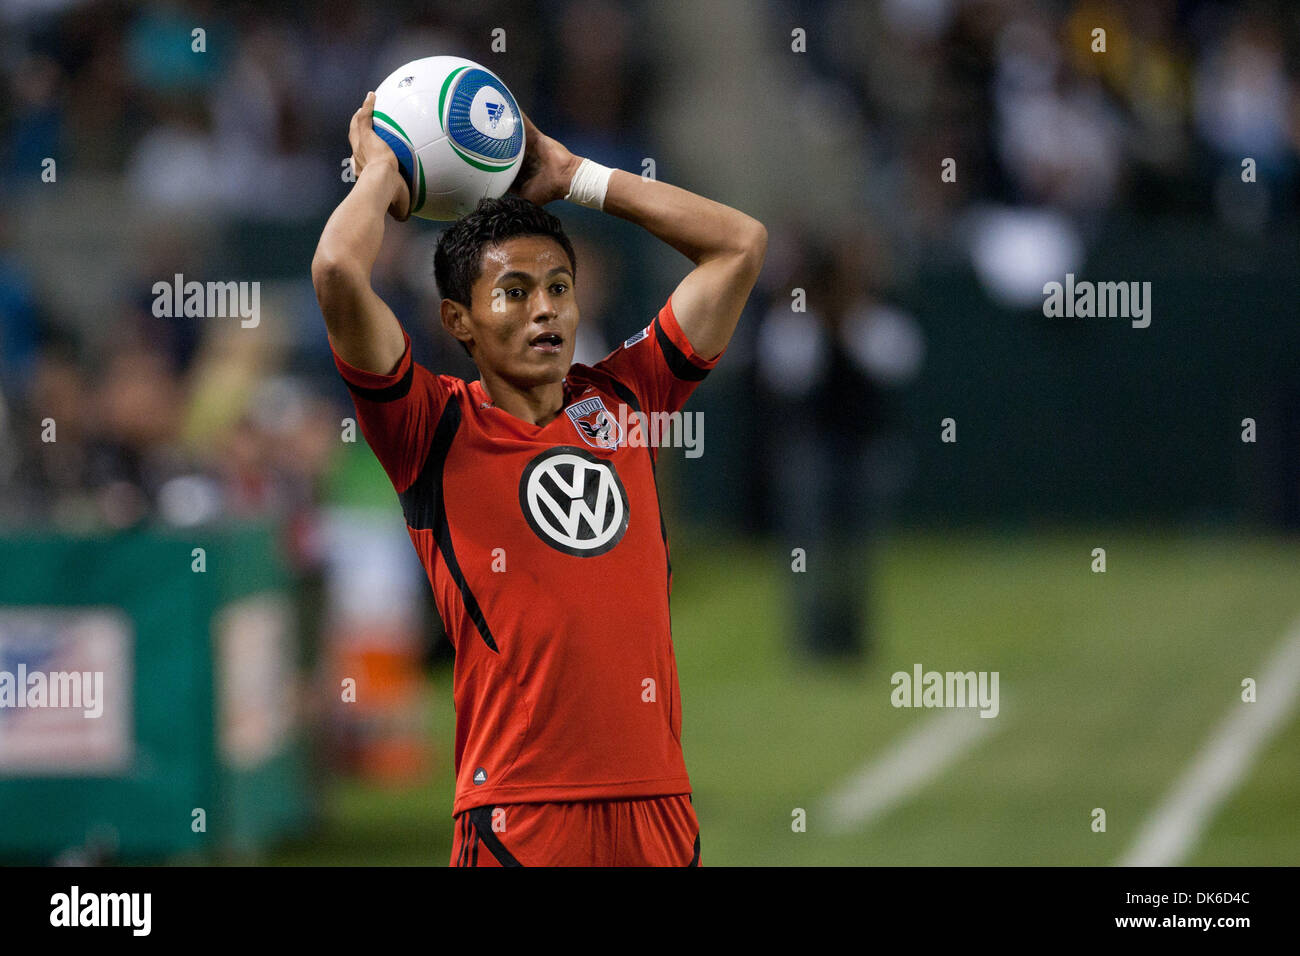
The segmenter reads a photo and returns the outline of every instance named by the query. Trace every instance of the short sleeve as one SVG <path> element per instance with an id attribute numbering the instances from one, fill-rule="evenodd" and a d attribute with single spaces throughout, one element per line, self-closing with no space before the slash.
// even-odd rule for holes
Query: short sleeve
<path id="1" fill-rule="evenodd" d="M 449 392 L 439 379 L 423 366 L 412 360 L 410 336 L 403 331 L 405 348 L 401 359 L 392 374 L 383 375 L 358 369 L 341 359 L 330 344 L 335 364 L 352 397 L 361 431 L 398 492 L 403 492 L 414 482 L 424 464 L 438 420 L 448 400 Z"/>
<path id="2" fill-rule="evenodd" d="M 673 311 L 670 297 L 649 325 L 629 338 L 595 366 L 631 388 L 638 398 L 644 412 L 673 412 L 681 409 L 693 391 L 715 366 L 725 352 L 707 360 L 695 351 L 681 329 Z"/>

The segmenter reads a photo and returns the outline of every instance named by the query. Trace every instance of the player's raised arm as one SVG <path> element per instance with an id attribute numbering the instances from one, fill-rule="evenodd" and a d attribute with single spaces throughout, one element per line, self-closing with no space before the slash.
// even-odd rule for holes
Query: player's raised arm
<path id="1" fill-rule="evenodd" d="M 351 191 L 328 219 L 312 261 L 312 280 L 334 350 L 343 361 L 363 371 L 386 375 L 394 370 L 406 347 L 402 328 L 393 313 L 371 287 L 370 276 L 382 242 L 386 211 L 403 220 L 409 215 L 409 190 L 398 171 L 397 157 L 372 129 L 374 93 L 370 93 L 351 121 L 349 132 L 356 181 Z"/>
<path id="2" fill-rule="evenodd" d="M 672 185 L 650 180 L 616 168 L 604 183 L 602 167 L 582 167 L 583 160 L 543 134 L 524 116 L 527 144 L 525 160 L 513 189 L 539 205 L 568 196 L 639 225 L 689 258 L 696 266 L 675 289 L 671 298 L 673 312 L 683 333 L 698 355 L 711 360 L 725 349 L 760 271 L 766 251 L 767 233 L 762 223 L 740 211 Z M 604 184 L 603 205 L 598 198 Z"/>

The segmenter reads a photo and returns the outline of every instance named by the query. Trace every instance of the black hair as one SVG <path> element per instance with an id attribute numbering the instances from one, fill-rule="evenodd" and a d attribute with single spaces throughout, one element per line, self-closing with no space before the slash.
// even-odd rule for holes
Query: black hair
<path id="1" fill-rule="evenodd" d="M 539 236 L 553 238 L 566 252 L 576 280 L 577 263 L 573 247 L 558 218 L 535 204 L 516 195 L 508 194 L 497 199 L 485 198 L 480 200 L 475 210 L 458 220 L 440 235 L 434 257 L 435 279 L 441 295 L 469 308 L 471 304 L 472 286 L 482 274 L 483 249 L 520 236 Z M 461 342 L 462 347 L 469 353 L 468 344 Z"/>

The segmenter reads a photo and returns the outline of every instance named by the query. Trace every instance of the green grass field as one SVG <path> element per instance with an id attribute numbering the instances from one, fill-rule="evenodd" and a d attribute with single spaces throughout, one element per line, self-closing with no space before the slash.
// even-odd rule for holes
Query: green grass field
<path id="1" fill-rule="evenodd" d="M 766 553 L 750 542 L 703 547 L 704 535 L 674 534 L 674 633 L 684 711 L 683 745 L 694 788 L 705 865 L 1111 864 L 1130 847 L 1141 824 L 1232 708 L 1241 707 L 1240 680 L 1255 676 L 1300 614 L 1300 541 L 1094 531 L 1085 533 L 896 537 L 874 548 L 877 641 L 860 667 L 799 664 L 785 646 L 781 624 L 795 576 L 775 544 Z M 890 674 L 919 662 L 927 669 L 1000 672 L 998 731 L 974 746 L 910 799 L 856 830 L 832 836 L 820 807 L 829 791 L 908 730 L 942 712 L 890 706 Z M 322 827 L 310 838 L 275 851 L 265 863 L 445 865 L 451 848 L 451 672 L 434 675 L 438 771 L 418 788 L 396 792 L 342 780 L 326 795 Z M 1184 862 L 1197 865 L 1300 864 L 1300 712 L 1293 711 Z M 1091 573 L 1091 549 L 1106 547 L 1107 573 Z M 1093 833 L 1090 813 L 1095 806 L 1107 810 L 1107 833 Z M 807 810 L 807 832 L 792 832 L 793 809 Z"/>

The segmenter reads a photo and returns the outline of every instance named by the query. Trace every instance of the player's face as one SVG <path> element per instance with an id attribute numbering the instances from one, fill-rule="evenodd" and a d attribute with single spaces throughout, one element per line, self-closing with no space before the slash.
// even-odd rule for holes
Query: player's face
<path id="1" fill-rule="evenodd" d="M 525 386 L 561 381 L 572 362 L 579 314 L 574 289 L 574 278 L 568 257 L 558 242 L 546 237 L 528 236 L 513 238 L 484 250 L 482 273 L 473 288 L 469 325 L 474 337 L 475 362 Z"/>

